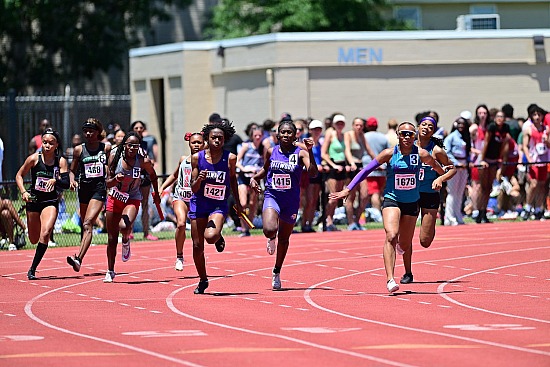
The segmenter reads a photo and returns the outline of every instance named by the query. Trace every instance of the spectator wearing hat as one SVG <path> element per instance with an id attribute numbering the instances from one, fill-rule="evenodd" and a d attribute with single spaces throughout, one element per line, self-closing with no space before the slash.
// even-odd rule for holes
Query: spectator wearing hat
<path id="1" fill-rule="evenodd" d="M 322 175 L 318 175 L 315 177 L 309 177 L 309 184 L 304 192 L 304 206 L 302 218 L 302 233 L 315 232 L 313 228 L 313 222 L 316 208 L 318 204 L 321 187 L 323 183 L 323 179 Z M 308 127 L 310 137 L 313 139 L 314 145 L 312 149 L 313 155 L 319 172 L 323 172 L 326 167 L 322 165 L 322 141 L 323 123 L 319 120 L 312 120 Z"/>
<path id="2" fill-rule="evenodd" d="M 333 118 L 333 129 L 326 131 L 325 138 L 322 147 L 322 157 L 329 166 L 329 170 L 326 183 L 329 194 L 338 192 L 342 190 L 347 179 L 347 174 L 349 167 L 346 161 L 345 152 L 345 147 L 344 130 L 346 119 L 344 115 L 340 114 L 335 114 Z M 333 200 L 328 203 L 326 207 L 326 230 L 331 231 L 339 231 L 333 222 L 333 217 L 338 201 Z"/>
<path id="3" fill-rule="evenodd" d="M 386 183 L 386 165 L 384 164 L 370 174 L 366 179 L 367 183 L 368 194 L 371 206 L 381 212 L 381 203 L 382 205 L 381 194 L 383 193 Z M 375 155 L 376 156 L 385 149 L 389 148 L 390 144 L 386 135 L 377 131 L 378 125 L 378 120 L 374 117 L 368 117 L 366 124 L 366 129 L 365 138 L 369 146 Z M 370 161 L 364 161 L 362 165 L 366 166 Z"/>

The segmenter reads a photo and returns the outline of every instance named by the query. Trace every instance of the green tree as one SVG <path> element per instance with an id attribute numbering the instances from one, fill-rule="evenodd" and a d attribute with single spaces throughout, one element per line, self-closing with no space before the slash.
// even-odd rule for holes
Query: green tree
<path id="1" fill-rule="evenodd" d="M 0 93 L 4 93 L 9 88 L 14 88 L 19 91 L 32 88 L 61 86 L 68 82 L 93 77 L 97 71 L 107 71 L 112 67 L 121 68 L 130 48 L 138 44 L 138 32 L 142 29 L 150 29 L 153 20 L 169 20 L 168 6 L 174 4 L 182 7 L 190 4 L 193 0 L 134 0 L 130 1 L 104 0 L 79 1 L 73 0 L 1 0 L 0 8 Z"/>
<path id="2" fill-rule="evenodd" d="M 233 38 L 277 32 L 317 32 L 340 31 L 371 31 L 405 29 L 404 24 L 389 17 L 392 7 L 387 0 L 223 0 L 214 8 L 212 18 L 205 32 L 208 37 L 214 39 Z"/>

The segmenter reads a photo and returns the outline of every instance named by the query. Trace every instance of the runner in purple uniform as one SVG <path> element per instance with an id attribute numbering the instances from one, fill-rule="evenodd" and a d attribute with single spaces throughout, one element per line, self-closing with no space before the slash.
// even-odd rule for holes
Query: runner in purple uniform
<path id="1" fill-rule="evenodd" d="M 228 205 L 229 187 L 236 200 L 237 215 L 242 213 L 242 208 L 239 201 L 236 171 L 237 156 L 223 149 L 225 141 L 230 139 L 235 133 L 235 129 L 229 121 L 208 124 L 203 127 L 202 132 L 208 144 L 208 148 L 192 155 L 191 162 L 192 169 L 191 176 L 191 189 L 193 193 L 190 202 L 189 218 L 191 219 L 191 232 L 193 244 L 193 258 L 200 280 L 197 287 L 194 291 L 195 294 L 203 294 L 209 284 L 206 269 L 204 250 L 204 241 L 215 245 L 218 252 L 222 252 L 225 247 L 225 241 L 221 233 L 226 218 L 229 210 Z"/>
<path id="2" fill-rule="evenodd" d="M 251 179 L 250 186 L 261 193 L 259 181 L 267 176 L 265 187 L 263 211 L 263 233 L 268 238 L 267 245 L 267 252 L 271 255 L 277 250 L 277 256 L 272 275 L 272 286 L 274 290 L 281 289 L 280 273 L 289 245 L 289 239 L 294 227 L 300 203 L 300 181 L 303 168 L 304 166 L 311 177 L 318 176 L 318 171 L 312 151 L 314 143 L 312 138 L 304 139 L 303 143 L 296 143 L 296 126 L 290 121 L 283 121 L 279 126 L 277 138 L 280 144 L 269 149 L 267 153 L 263 168 Z M 275 243 L 278 236 L 277 246 Z"/>

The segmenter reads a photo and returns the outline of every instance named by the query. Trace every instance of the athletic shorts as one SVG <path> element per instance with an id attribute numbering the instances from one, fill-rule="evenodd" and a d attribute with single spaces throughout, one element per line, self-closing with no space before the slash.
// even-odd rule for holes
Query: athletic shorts
<path id="1" fill-rule="evenodd" d="M 295 224 L 297 217 L 298 210 L 300 205 L 300 200 L 290 200 L 290 198 L 283 196 L 286 194 L 275 195 L 268 191 L 264 192 L 264 199 L 263 210 L 270 208 L 274 209 L 279 215 L 279 219 L 287 223 L 291 224 Z"/>
<path id="2" fill-rule="evenodd" d="M 189 210 L 188 217 L 191 219 L 208 218 L 210 215 L 218 213 L 224 215 L 222 216 L 227 217 L 229 210 L 228 201 L 219 201 L 215 206 L 209 203 L 202 203 L 198 204 L 194 196 L 190 201 L 189 206 Z"/>
<path id="3" fill-rule="evenodd" d="M 420 192 L 420 196 L 419 203 L 420 208 L 429 209 L 439 209 L 441 199 L 440 198 L 440 193 L 438 192 L 432 192 L 428 193 Z"/>
<path id="4" fill-rule="evenodd" d="M 59 206 L 59 202 L 57 199 L 56 201 L 38 202 L 27 202 L 26 205 L 26 211 L 29 212 L 34 212 L 41 213 L 43 209 L 47 208 L 45 207 L 54 206 L 58 211 Z"/>
<path id="5" fill-rule="evenodd" d="M 348 172 L 348 177 L 350 180 L 354 178 L 363 168 L 363 164 L 361 163 L 355 163 L 357 168 L 355 171 L 352 171 Z"/>
<path id="6" fill-rule="evenodd" d="M 511 163 L 517 163 L 518 161 L 518 159 L 512 159 L 514 160 L 509 160 L 507 165 L 502 166 L 501 173 L 502 176 L 507 177 L 512 177 L 515 173 L 517 166 L 516 164 L 509 164 Z"/>
<path id="7" fill-rule="evenodd" d="M 418 201 L 409 203 L 404 203 L 398 202 L 392 199 L 386 198 L 383 199 L 382 207 L 382 211 L 384 208 L 391 207 L 398 207 L 401 211 L 401 215 L 405 215 L 417 217 L 419 213 L 419 208 Z"/>
<path id="8" fill-rule="evenodd" d="M 106 201 L 107 195 L 106 187 L 104 183 L 98 184 L 80 184 L 78 191 L 78 198 L 80 204 L 88 204 L 92 199 L 104 202 Z"/>
<path id="9" fill-rule="evenodd" d="M 474 181 L 479 181 L 479 172 L 478 167 L 472 167 L 471 170 L 471 180 Z"/>
<path id="10" fill-rule="evenodd" d="M 540 166 L 536 165 L 530 165 L 529 168 L 529 176 L 531 179 L 535 179 L 538 181 L 546 181 L 546 180 L 548 176 L 548 170 L 545 164 Z"/>
<path id="11" fill-rule="evenodd" d="M 108 196 L 107 201 L 106 210 L 107 212 L 111 212 L 117 214 L 122 214 L 124 208 L 131 205 L 136 207 L 136 211 L 137 209 L 138 211 L 141 204 L 141 200 L 134 199 L 130 199 L 125 203 L 119 200 L 112 197 L 113 196 Z"/>
<path id="12" fill-rule="evenodd" d="M 331 167 L 327 175 L 327 179 L 334 179 L 338 181 L 342 181 L 346 179 L 349 173 L 345 171 L 346 162 L 344 161 L 341 162 L 333 162 L 337 165 L 344 167 L 345 168 L 341 171 L 337 171 Z"/>
<path id="13" fill-rule="evenodd" d="M 371 195 L 377 193 L 379 194 L 382 193 L 385 187 L 386 181 L 386 177 L 384 176 L 374 176 L 372 177 L 367 177 L 368 194 Z"/>
<path id="14" fill-rule="evenodd" d="M 245 175 L 241 174 L 240 173 L 237 177 L 237 181 L 238 185 L 244 185 L 248 186 L 250 185 L 251 177 L 246 177 Z"/>

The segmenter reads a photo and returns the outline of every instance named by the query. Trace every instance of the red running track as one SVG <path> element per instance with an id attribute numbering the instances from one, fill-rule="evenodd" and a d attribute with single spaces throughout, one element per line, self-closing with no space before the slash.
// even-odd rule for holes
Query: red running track
<path id="1" fill-rule="evenodd" d="M 26 275 L 34 251 L 0 252 L 1 285 L 0 322 L 0 366 L 139 366 L 250 366 L 254 367 L 387 366 L 550 366 L 550 230 L 547 222 L 522 222 L 438 228 L 435 242 L 430 249 L 422 249 L 415 238 L 413 265 L 415 283 L 403 286 L 395 295 L 387 295 L 382 255 L 383 230 L 292 235 L 289 253 L 281 274 L 283 285 L 282 291 L 271 291 L 271 271 L 275 258 L 266 254 L 263 237 L 228 238 L 225 253 L 218 254 L 212 245 L 207 247 L 210 286 L 205 295 L 193 295 L 197 280 L 189 239 L 185 248 L 186 263 L 183 273 L 173 270 L 175 249 L 172 241 L 133 243 L 132 258 L 127 264 L 117 260 L 117 276 L 113 284 L 102 283 L 106 266 L 105 246 L 91 247 L 80 273 L 75 273 L 65 262 L 65 257 L 75 252 L 75 248 L 53 248 L 48 250 L 37 274 L 40 279 L 28 282 Z M 396 266 L 396 281 L 404 272 L 399 259 Z"/>

